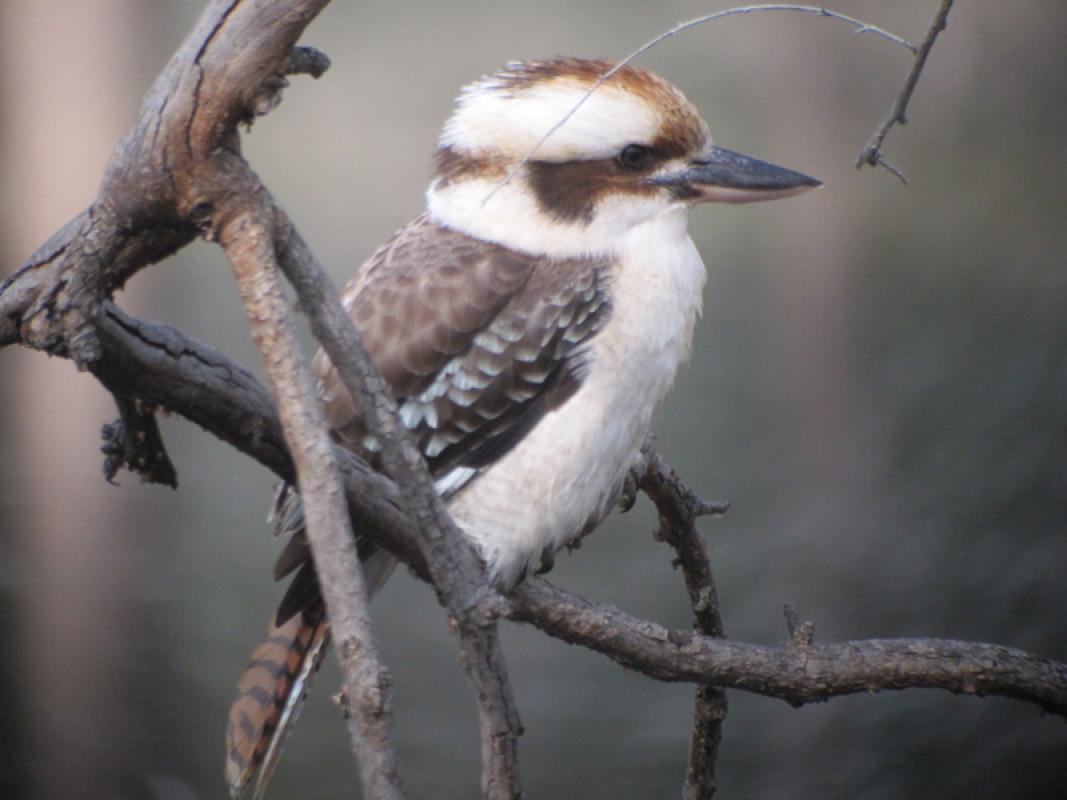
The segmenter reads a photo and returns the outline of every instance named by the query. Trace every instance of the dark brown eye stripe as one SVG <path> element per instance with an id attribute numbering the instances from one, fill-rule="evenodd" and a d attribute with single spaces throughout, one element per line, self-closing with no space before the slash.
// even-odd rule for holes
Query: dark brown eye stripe
<path id="1" fill-rule="evenodd" d="M 528 166 L 530 183 L 541 209 L 559 221 L 588 224 L 593 219 L 597 205 L 607 194 L 622 193 L 633 195 L 654 195 L 658 189 L 641 183 L 640 178 L 661 163 L 662 157 L 657 149 L 651 147 L 648 165 L 638 170 L 621 167 L 615 158 L 555 163 L 540 161 L 531 162 Z"/>

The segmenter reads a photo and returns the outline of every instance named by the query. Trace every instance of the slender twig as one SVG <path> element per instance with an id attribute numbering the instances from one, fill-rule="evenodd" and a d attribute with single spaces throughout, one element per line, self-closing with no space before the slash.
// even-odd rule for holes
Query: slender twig
<path id="1" fill-rule="evenodd" d="M 814 637 L 814 624 L 810 621 L 801 621 L 799 615 L 793 607 L 789 604 L 785 604 L 783 609 L 791 644 L 795 646 L 800 647 L 807 647 L 812 644 Z"/>
<path id="2" fill-rule="evenodd" d="M 955 0 L 941 0 L 941 4 L 929 29 L 921 45 L 914 51 L 915 57 L 912 67 L 898 96 L 889 114 L 878 129 L 873 134 L 858 156 L 856 167 L 861 168 L 865 165 L 884 167 L 906 184 L 907 180 L 901 171 L 886 161 L 881 149 L 889 130 L 896 124 L 906 125 L 908 121 L 906 116 L 907 108 L 931 50 L 938 36 L 947 26 L 947 18 Z"/>
<path id="3" fill-rule="evenodd" d="M 646 42 L 621 60 L 598 78 L 568 112 L 561 117 L 524 155 L 522 159 L 507 172 L 482 201 L 484 205 L 502 188 L 509 184 L 547 140 L 567 122 L 587 101 L 590 97 L 614 75 L 637 58 L 664 41 L 692 28 L 730 16 L 772 11 L 783 11 L 815 14 L 822 17 L 842 21 L 854 26 L 854 34 L 870 33 L 906 48 L 913 53 L 917 52 L 916 46 L 902 38 L 883 29 L 855 18 L 820 7 L 791 4 L 760 4 L 733 8 L 695 18 L 681 23 Z"/>
<path id="4" fill-rule="evenodd" d="M 354 727 L 353 738 L 365 797 L 401 800 L 404 796 L 391 731 L 391 677 L 382 660 L 370 620 L 369 601 L 326 420 L 309 369 L 300 352 L 285 299 L 281 291 L 275 253 L 272 208 L 263 191 L 245 191 L 234 197 L 235 209 L 220 208 L 217 238 L 232 263 L 254 338 L 260 350 L 297 475 L 308 536 L 344 672 L 350 712 Z"/>
<path id="5" fill-rule="evenodd" d="M 417 521 L 427 567 L 444 605 L 448 608 L 459 636 L 462 659 L 475 691 L 482 737 L 483 789 L 490 800 L 510 800 L 521 795 L 517 740 L 522 731 L 499 642 L 494 594 L 485 584 L 484 567 L 468 539 L 459 530 L 437 496 L 425 462 L 396 415 L 396 403 L 364 347 L 329 278 L 295 228 L 286 219 L 280 226 L 278 242 L 281 264 L 309 318 L 315 336 L 329 356 L 349 392 L 356 398 L 369 432 L 383 444 L 382 454 L 386 472 L 405 493 L 404 505 Z"/>
<path id="6" fill-rule="evenodd" d="M 653 438 L 649 435 L 642 449 L 644 468 L 638 479 L 638 486 L 655 503 L 659 518 L 657 537 L 673 547 L 684 578 L 694 615 L 695 629 L 708 637 L 723 638 L 725 634 L 720 612 L 718 595 L 707 551 L 696 528 L 696 520 L 701 516 L 712 514 L 721 515 L 727 508 L 723 505 L 706 503 L 700 500 L 656 451 Z M 696 689 L 688 762 L 683 791 L 684 800 L 710 800 L 717 790 L 715 768 L 724 722 L 728 712 L 728 703 L 725 690 L 712 686 L 700 686 Z"/>

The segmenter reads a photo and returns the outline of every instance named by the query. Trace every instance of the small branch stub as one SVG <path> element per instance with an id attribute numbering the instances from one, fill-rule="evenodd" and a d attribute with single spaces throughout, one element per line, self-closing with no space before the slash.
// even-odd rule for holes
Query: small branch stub
<path id="1" fill-rule="evenodd" d="M 297 46 L 292 49 L 289 55 L 284 74 L 291 75 L 307 74 L 316 79 L 320 78 L 331 66 L 330 60 L 325 53 L 315 48 L 307 46 Z"/>
<path id="2" fill-rule="evenodd" d="M 784 609 L 784 614 L 787 624 L 791 644 L 796 647 L 810 647 L 814 639 L 814 623 L 810 621 L 801 621 L 799 616 L 795 609 L 789 604 L 785 604 Z"/>
<path id="3" fill-rule="evenodd" d="M 114 395 L 121 418 L 103 426 L 101 433 L 102 441 L 101 450 L 105 456 L 103 471 L 106 480 L 113 485 L 119 471 L 125 467 L 138 475 L 145 482 L 161 484 L 176 489 L 178 485 L 177 473 L 166 451 L 153 410 L 140 401 Z"/>

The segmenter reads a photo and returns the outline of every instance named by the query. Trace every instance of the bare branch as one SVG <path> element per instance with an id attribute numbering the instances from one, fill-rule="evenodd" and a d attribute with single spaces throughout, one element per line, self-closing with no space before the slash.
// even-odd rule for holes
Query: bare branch
<path id="1" fill-rule="evenodd" d="M 1067 718 L 1067 664 L 1041 658 L 1017 649 L 983 643 L 930 639 L 871 640 L 819 645 L 775 647 L 729 641 L 674 630 L 628 615 L 613 606 L 592 604 L 541 579 L 529 579 L 512 595 L 511 618 L 537 627 L 556 638 L 601 652 L 624 666 L 661 680 L 694 682 L 724 688 L 741 689 L 799 706 L 841 695 L 916 688 L 940 688 L 959 694 L 1007 697 L 1036 704 L 1045 711 Z"/>
<path id="2" fill-rule="evenodd" d="M 485 582 L 484 566 L 469 540 L 460 532 L 436 494 L 426 463 L 397 417 L 395 401 L 370 358 L 327 275 L 296 230 L 286 221 L 279 242 L 280 261 L 309 317 L 313 333 L 325 349 L 351 395 L 356 399 L 368 431 L 383 443 L 382 457 L 387 472 L 404 491 L 404 505 L 417 521 L 425 562 L 443 605 L 447 606 L 460 640 L 462 662 L 475 689 L 482 740 L 482 790 L 493 800 L 510 800 L 521 795 L 517 742 L 522 727 L 508 682 L 505 662 L 500 648 L 496 619 L 499 600 Z"/>
<path id="3" fill-rule="evenodd" d="M 923 42 L 917 50 L 913 50 L 915 57 L 912 67 L 890 113 L 879 128 L 874 132 L 859 155 L 856 164 L 857 168 L 861 168 L 865 165 L 884 167 L 906 184 L 907 180 L 901 171 L 886 161 L 881 149 L 889 130 L 896 124 L 907 125 L 906 111 L 930 52 L 938 36 L 947 26 L 947 17 L 955 0 L 941 0 L 941 4 Z"/>
<path id="4" fill-rule="evenodd" d="M 234 269 L 251 328 L 266 369 L 300 487 L 307 534 L 335 640 L 352 712 L 350 730 L 365 797 L 398 800 L 404 797 L 391 730 L 391 677 L 381 658 L 371 622 L 368 597 L 333 445 L 309 368 L 300 353 L 287 305 L 280 288 L 275 247 L 279 214 L 267 190 L 236 153 L 236 125 L 273 108 L 279 101 L 286 71 L 318 72 L 329 62 L 304 50 L 294 62 L 294 41 L 326 2 L 289 3 L 231 5 L 226 14 L 202 41 L 194 62 L 200 69 L 188 118 L 170 121 L 185 131 L 185 158 L 174 167 L 177 184 L 176 207 L 222 246 Z M 271 10 L 277 15 L 273 27 L 264 27 Z M 163 127 L 153 135 L 173 136 L 171 128 Z M 214 124 L 202 127 L 202 117 L 214 118 Z M 230 788 L 239 794 L 241 783 Z"/>
<path id="5" fill-rule="evenodd" d="M 272 208 L 261 192 L 252 189 L 233 194 L 234 209 L 219 208 L 218 239 L 232 263 L 249 318 L 252 333 L 263 358 L 288 445 L 295 462 L 307 532 L 342 666 L 352 721 L 352 738 L 365 796 L 384 800 L 404 798 L 391 731 L 391 677 L 381 658 L 369 614 L 369 599 L 324 413 L 318 400 L 311 373 L 301 356 L 278 279 L 273 242 Z"/>
<path id="6" fill-rule="evenodd" d="M 106 302 L 97 328 L 104 354 L 92 372 L 111 393 L 141 397 L 143 401 L 187 418 L 288 481 L 296 481 L 292 464 L 271 397 L 253 375 L 212 348 L 189 338 L 170 326 L 136 320 L 111 304 Z M 376 542 L 396 553 L 424 579 L 430 579 L 418 548 L 416 528 L 405 510 L 399 488 L 348 450 L 334 448 L 344 477 L 349 508 L 356 526 Z"/>
<path id="7" fill-rule="evenodd" d="M 193 30 L 145 97 L 138 120 L 114 152 L 94 204 L 61 231 L 0 289 L 0 344 L 16 341 L 73 358 L 80 367 L 106 374 L 99 323 L 103 302 L 136 271 L 189 242 L 199 231 L 219 239 L 233 262 L 283 418 L 304 496 L 309 533 L 350 696 L 357 698 L 359 728 L 352 724 L 353 741 L 367 797 L 401 798 L 395 755 L 389 735 L 389 679 L 376 651 L 366 607 L 367 600 L 331 443 L 309 374 L 302 365 L 274 276 L 274 222 L 272 200 L 239 156 L 238 126 L 277 106 L 287 73 L 320 73 L 329 61 L 312 50 L 292 51 L 296 40 L 327 0 L 217 1 L 210 3 Z"/>
<path id="8" fill-rule="evenodd" d="M 800 647 L 768 647 L 673 631 L 608 606 L 596 605 L 558 589 L 542 579 L 528 579 L 510 595 L 504 613 L 511 619 L 533 625 L 558 638 L 602 652 L 627 667 L 660 680 L 683 681 L 744 690 L 801 704 L 857 692 L 924 687 L 978 695 L 997 695 L 1035 703 L 1047 711 L 1067 718 L 1067 665 L 993 644 L 927 639 L 876 640 Z M 111 391 L 134 395 L 191 419 L 282 476 L 291 477 L 287 450 L 268 396 L 250 374 L 210 348 L 165 325 L 140 322 L 107 305 L 99 330 L 104 353 L 94 373 Z M 429 577 L 417 545 L 417 525 L 403 508 L 402 494 L 393 482 L 371 470 L 351 452 L 336 448 L 354 521 L 373 541 L 397 554 L 425 580 Z"/>
<path id="9" fill-rule="evenodd" d="M 725 636 L 719 608 L 718 594 L 707 553 L 695 524 L 698 517 L 711 513 L 720 514 L 725 512 L 725 505 L 703 503 L 656 451 L 653 438 L 649 435 L 642 449 L 644 469 L 638 480 L 638 487 L 646 493 L 656 506 L 659 517 L 657 536 L 673 548 L 677 556 L 677 564 L 681 567 L 693 610 L 696 630 L 705 635 L 717 638 Z M 717 787 L 715 768 L 719 746 L 722 740 L 722 727 L 728 712 L 727 696 L 721 688 L 700 685 L 695 692 L 693 728 L 690 737 L 690 749 L 683 793 L 684 800 L 707 800 L 715 795 Z"/>

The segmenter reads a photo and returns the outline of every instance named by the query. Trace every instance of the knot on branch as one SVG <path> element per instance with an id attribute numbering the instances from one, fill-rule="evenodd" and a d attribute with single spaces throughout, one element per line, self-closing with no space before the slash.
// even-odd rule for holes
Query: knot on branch
<path id="1" fill-rule="evenodd" d="M 282 64 L 279 72 L 269 76 L 263 81 L 251 105 L 252 116 L 263 116 L 274 110 L 281 103 L 283 90 L 289 86 L 287 76 L 306 74 L 316 79 L 322 76 L 330 66 L 330 61 L 326 54 L 312 47 L 298 46 L 292 48 Z M 251 119 L 247 119 L 245 123 L 251 125 Z"/>
<path id="2" fill-rule="evenodd" d="M 89 309 L 72 309 L 65 317 L 64 321 L 69 323 L 66 345 L 70 355 L 79 370 L 85 370 L 89 368 L 101 358 L 102 352 L 101 344 L 92 319 L 99 306 L 94 302 Z"/>
<path id="3" fill-rule="evenodd" d="M 814 633 L 814 623 L 810 621 L 801 621 L 797 611 L 789 604 L 784 604 L 784 613 L 790 638 L 791 646 L 802 648 L 810 647 L 813 643 Z"/>
<path id="4" fill-rule="evenodd" d="M 276 108 L 281 103 L 283 90 L 290 85 L 285 75 L 272 75 L 267 78 L 260 87 L 251 106 L 252 116 L 264 116 Z M 245 120 L 246 125 L 251 126 L 251 118 Z"/>
<path id="5" fill-rule="evenodd" d="M 454 609 L 450 609 L 450 623 L 454 630 L 458 631 L 467 625 L 472 625 L 482 628 L 486 628 L 494 625 L 501 619 L 509 618 L 511 611 L 509 599 L 489 584 L 482 584 L 469 598 L 466 602 Z"/>

